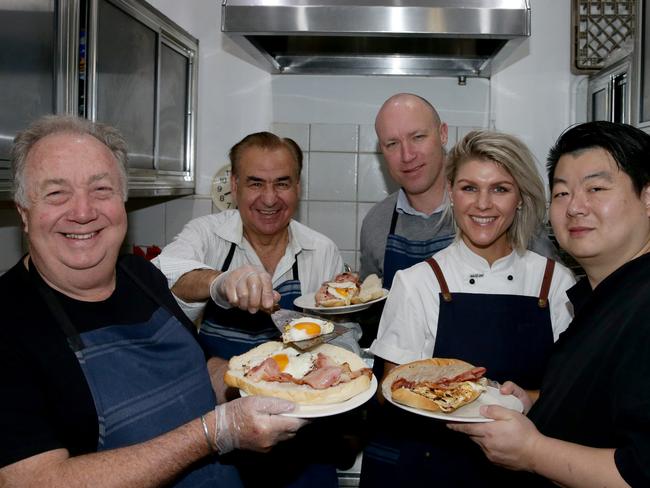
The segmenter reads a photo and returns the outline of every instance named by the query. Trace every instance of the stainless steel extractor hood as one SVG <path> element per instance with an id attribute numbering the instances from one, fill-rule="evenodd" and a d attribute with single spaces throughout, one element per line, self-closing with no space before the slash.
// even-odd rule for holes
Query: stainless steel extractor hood
<path id="1" fill-rule="evenodd" d="M 520 41 L 530 35 L 530 0 L 284 0 L 222 0 L 222 31 L 274 73 L 293 74 L 326 74 L 456 76 L 490 77 L 495 64 L 495 57 L 503 58 Z"/>

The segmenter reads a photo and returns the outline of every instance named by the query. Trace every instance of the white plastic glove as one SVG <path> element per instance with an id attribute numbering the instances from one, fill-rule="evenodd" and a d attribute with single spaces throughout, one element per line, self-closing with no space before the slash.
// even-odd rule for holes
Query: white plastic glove
<path id="1" fill-rule="evenodd" d="M 236 449 L 245 449 L 262 452 L 267 452 L 272 446 L 281 441 L 294 437 L 297 430 L 298 430 L 309 421 L 302 419 L 282 416 L 277 414 L 291 412 L 295 407 L 294 403 L 286 400 L 276 398 L 256 396 L 251 396 L 237 399 L 216 407 L 215 411 L 217 426 L 216 438 L 215 442 L 219 453 L 223 454 Z"/>
<path id="2" fill-rule="evenodd" d="M 213 280 L 210 286 L 210 295 L 217 305 L 222 305 L 224 301 L 235 307 L 255 313 L 260 309 L 271 311 L 275 303 L 279 301 L 280 294 L 273 290 L 272 279 L 268 272 L 259 266 L 245 265 L 222 273 Z"/>

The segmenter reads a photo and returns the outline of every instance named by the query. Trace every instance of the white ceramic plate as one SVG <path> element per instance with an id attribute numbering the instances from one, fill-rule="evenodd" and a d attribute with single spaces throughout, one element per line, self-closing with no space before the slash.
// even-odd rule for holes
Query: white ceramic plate
<path id="1" fill-rule="evenodd" d="M 364 310 L 370 307 L 373 304 L 385 300 L 388 295 L 388 289 L 383 289 L 383 296 L 365 303 L 353 304 L 348 306 L 332 307 L 315 306 L 315 293 L 311 293 L 300 296 L 294 300 L 294 305 L 303 309 L 315 312 L 324 315 L 329 315 L 344 314 Z"/>
<path id="2" fill-rule="evenodd" d="M 519 399 L 512 395 L 502 395 L 497 388 L 487 386 L 487 391 L 482 393 L 475 401 L 460 408 L 451 413 L 433 412 L 404 405 L 396 402 L 392 400 L 390 389 L 384 386 L 383 391 L 384 397 L 396 406 L 407 411 L 423 416 L 453 422 L 490 422 L 494 420 L 480 415 L 479 411 L 480 405 L 489 405 L 496 404 L 519 412 L 523 412 L 523 405 Z"/>
<path id="3" fill-rule="evenodd" d="M 349 399 L 343 402 L 323 405 L 297 405 L 294 411 L 282 415 L 290 417 L 305 418 L 312 418 L 325 417 L 335 415 L 349 411 L 360 406 L 369 400 L 375 394 L 378 384 L 377 380 L 373 374 L 370 386 L 368 389 Z M 240 390 L 241 396 L 247 396 L 246 392 Z"/>

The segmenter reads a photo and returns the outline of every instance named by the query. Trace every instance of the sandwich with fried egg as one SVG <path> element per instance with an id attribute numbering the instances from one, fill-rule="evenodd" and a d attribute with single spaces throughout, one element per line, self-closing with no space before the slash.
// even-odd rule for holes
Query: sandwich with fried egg
<path id="1" fill-rule="evenodd" d="M 371 383 L 372 371 L 359 356 L 345 349 L 329 344 L 321 344 L 305 353 L 280 342 L 268 342 L 258 346 L 243 354 L 230 359 L 229 368 L 225 375 L 225 382 L 230 386 L 238 388 L 251 395 L 263 395 L 287 399 L 300 404 L 328 404 L 342 402 L 368 389 Z"/>
<path id="2" fill-rule="evenodd" d="M 323 283 L 315 295 L 315 305 L 321 307 L 332 307 L 347 306 L 354 304 L 364 303 L 382 297 L 384 292 L 381 286 L 381 281 L 376 274 L 369 275 L 361 284 L 358 273 L 345 272 L 337 275 L 330 281 Z"/>
<path id="3" fill-rule="evenodd" d="M 382 383 L 382 388 L 385 397 L 389 395 L 393 401 L 409 406 L 430 411 L 450 413 L 465 405 L 475 401 L 486 389 L 487 380 L 483 376 L 486 370 L 482 367 L 476 367 L 461 360 L 442 358 L 432 358 L 412 362 L 397 367 L 391 370 Z"/>

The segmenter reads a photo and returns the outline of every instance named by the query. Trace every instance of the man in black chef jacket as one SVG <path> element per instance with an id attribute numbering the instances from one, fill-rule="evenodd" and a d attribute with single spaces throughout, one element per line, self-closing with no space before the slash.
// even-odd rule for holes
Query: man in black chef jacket
<path id="1" fill-rule="evenodd" d="M 265 451 L 278 441 L 292 437 L 305 421 L 276 415 L 293 409 L 292 402 L 252 396 L 217 406 L 204 355 L 195 338 L 195 329 L 183 314 L 168 289 L 165 277 L 153 266 L 137 256 L 117 257 L 128 226 L 124 203 L 127 194 L 126 145 L 118 132 L 108 126 L 68 116 L 50 116 L 40 119 L 16 137 L 12 151 L 15 203 L 22 219 L 29 246 L 28 254 L 0 278 L 0 297 L 3 313 L 0 335 L 0 464 L 0 486 L 215 486 L 242 486 L 236 469 L 220 462 L 222 455 L 236 448 Z"/>
<path id="2" fill-rule="evenodd" d="M 650 390 L 647 386 L 650 373 L 650 207 L 650 135 L 629 125 L 604 122 L 592 122 L 575 126 L 562 134 L 549 154 L 548 165 L 551 194 L 550 218 L 558 241 L 584 268 L 587 276 L 567 292 L 575 310 L 575 319 L 557 342 L 544 379 L 539 398 L 535 403 L 516 385 L 508 383 L 501 388 L 502 393 L 513 393 L 521 399 L 528 416 L 497 406 L 481 406 L 481 414 L 497 421 L 475 426 L 451 425 L 452 429 L 470 434 L 493 462 L 512 469 L 530 471 L 539 476 L 519 482 L 519 486 L 650 486 Z"/>

